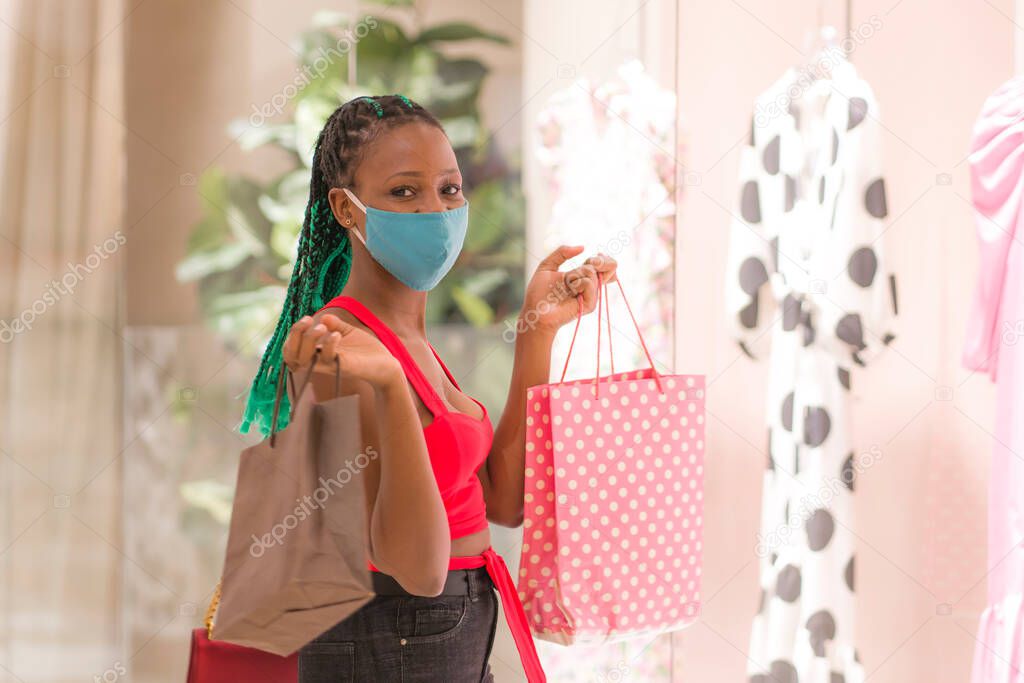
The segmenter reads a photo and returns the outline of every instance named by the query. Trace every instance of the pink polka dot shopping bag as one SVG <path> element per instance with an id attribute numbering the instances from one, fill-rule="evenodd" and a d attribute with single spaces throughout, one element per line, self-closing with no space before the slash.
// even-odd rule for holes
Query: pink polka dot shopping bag
<path id="1" fill-rule="evenodd" d="M 600 364 L 594 378 L 564 382 L 568 356 L 560 381 L 527 388 L 525 499 L 524 533 L 517 588 L 533 632 L 542 639 L 563 644 L 609 642 L 677 630 L 695 622 L 700 610 L 705 412 L 704 375 L 667 375 L 657 372 L 623 291 L 622 295 L 651 367 L 615 373 L 600 376 Z M 606 285 L 598 284 L 598 355 L 601 341 L 601 304 L 607 305 Z M 578 317 L 568 355 L 579 328 Z"/>

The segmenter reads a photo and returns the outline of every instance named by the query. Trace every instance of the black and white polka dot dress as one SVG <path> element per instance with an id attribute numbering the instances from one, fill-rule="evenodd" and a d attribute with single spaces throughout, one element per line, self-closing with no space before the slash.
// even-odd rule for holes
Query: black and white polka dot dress
<path id="1" fill-rule="evenodd" d="M 752 629 L 748 669 L 751 683 L 859 683 L 864 676 L 854 639 L 854 526 L 852 502 L 857 474 L 870 466 L 876 454 L 851 438 L 847 422 L 851 367 L 866 364 L 893 339 L 891 327 L 896 311 L 895 279 L 888 272 L 881 240 L 887 214 L 885 184 L 881 175 L 879 111 L 872 90 L 848 62 L 837 56 L 825 65 L 832 66 L 832 78 L 812 79 L 793 68 L 756 102 L 750 137 L 741 152 L 739 206 L 731 228 L 726 290 L 729 326 L 746 355 L 771 363 L 767 409 L 767 465 L 764 477 L 761 528 L 755 548 L 760 560 L 762 596 Z"/>

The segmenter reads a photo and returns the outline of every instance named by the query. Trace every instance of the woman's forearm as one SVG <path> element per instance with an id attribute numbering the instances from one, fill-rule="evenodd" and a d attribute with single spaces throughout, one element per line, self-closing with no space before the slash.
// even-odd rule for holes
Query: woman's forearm
<path id="1" fill-rule="evenodd" d="M 495 434 L 492 449 L 487 461 L 487 500 L 488 518 L 495 523 L 511 527 L 520 526 L 523 518 L 526 429 L 526 392 L 528 387 L 549 382 L 550 375 L 551 354 L 555 332 L 546 329 L 529 327 L 521 321 L 515 343 L 513 371 L 507 401 Z"/>
<path id="2" fill-rule="evenodd" d="M 370 525 L 371 541 L 375 561 L 380 569 L 392 575 L 409 591 L 422 595 L 438 595 L 443 587 L 451 549 L 447 516 L 431 466 L 420 421 L 404 375 L 399 371 L 393 380 L 375 388 L 379 439 L 381 450 L 379 487 Z"/>

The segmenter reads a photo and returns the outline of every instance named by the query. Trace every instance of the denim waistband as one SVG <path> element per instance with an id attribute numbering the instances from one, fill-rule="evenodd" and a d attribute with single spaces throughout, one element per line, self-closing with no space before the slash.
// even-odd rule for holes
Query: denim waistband
<path id="1" fill-rule="evenodd" d="M 471 569 L 455 569 L 449 570 L 444 587 L 440 595 L 462 595 L 469 596 L 473 601 L 486 592 L 494 590 L 495 586 L 485 566 Z M 389 575 L 378 571 L 371 572 L 374 592 L 379 595 L 397 595 L 410 596 L 415 595 L 405 590 L 395 578 Z"/>

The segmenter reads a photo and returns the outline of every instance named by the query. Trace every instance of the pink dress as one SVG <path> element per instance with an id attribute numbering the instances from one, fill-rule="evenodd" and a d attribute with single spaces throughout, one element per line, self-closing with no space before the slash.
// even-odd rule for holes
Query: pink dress
<path id="1" fill-rule="evenodd" d="M 987 99 L 975 127 L 970 158 L 973 200 L 975 205 L 980 256 L 978 282 L 968 326 L 963 362 L 966 367 L 988 373 L 998 386 L 989 498 L 989 547 L 988 604 L 981 618 L 973 666 L 972 683 L 1024 683 L 1024 485 L 1024 244 L 1024 118 L 1024 77 L 1017 77 L 1004 84 Z"/>

